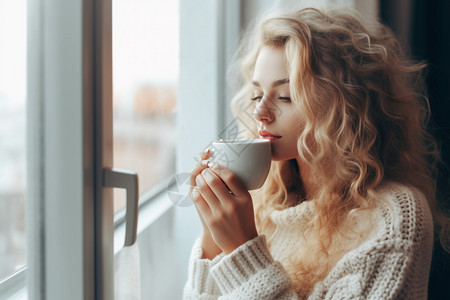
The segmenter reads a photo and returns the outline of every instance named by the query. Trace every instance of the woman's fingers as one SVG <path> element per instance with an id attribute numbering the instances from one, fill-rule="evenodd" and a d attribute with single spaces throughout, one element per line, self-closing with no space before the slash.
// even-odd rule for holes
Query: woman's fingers
<path id="1" fill-rule="evenodd" d="M 196 188 L 200 194 L 207 203 L 212 211 L 219 209 L 220 209 L 220 201 L 217 197 L 215 192 L 211 190 L 210 186 L 207 182 L 207 180 L 204 175 L 208 173 L 208 168 L 204 169 L 201 174 L 199 174 L 196 178 Z M 205 176 L 208 177 L 208 175 Z"/>
<path id="2" fill-rule="evenodd" d="M 208 167 L 207 164 L 209 162 L 205 161 L 203 161 L 194 167 L 190 174 L 190 185 L 192 189 L 195 185 L 196 187 L 196 178 L 204 169 Z"/>
<path id="3" fill-rule="evenodd" d="M 238 197 L 243 196 L 248 194 L 248 192 L 241 181 L 238 177 L 238 176 L 228 169 L 220 165 L 211 162 L 209 163 L 208 164 L 209 168 L 216 176 L 220 177 L 220 178 L 228 188 L 229 189 L 228 194 L 230 190 L 234 195 Z M 202 171 L 204 173 L 206 169 Z"/>
<path id="4" fill-rule="evenodd" d="M 208 158 L 209 158 L 210 154 L 210 150 L 209 148 L 207 149 L 200 154 L 201 159 L 204 160 Z"/>
<path id="5" fill-rule="evenodd" d="M 228 169 L 218 165 L 214 165 L 210 164 L 211 168 L 203 165 L 201 166 L 202 171 L 195 176 L 194 185 L 192 189 L 192 197 L 204 227 L 205 235 L 211 238 L 216 246 L 226 253 L 230 253 L 235 249 L 258 234 L 256 228 L 254 218 L 253 203 L 250 195 L 236 175 Z"/>
<path id="6" fill-rule="evenodd" d="M 194 168 L 191 172 L 190 175 L 190 185 L 192 189 L 196 184 L 196 182 L 195 180 L 198 174 L 199 174 L 206 168 L 207 168 L 208 161 L 205 160 L 208 159 L 210 155 L 210 150 L 208 149 L 201 153 L 200 156 L 201 160 Z"/>
<path id="7" fill-rule="evenodd" d="M 233 194 L 224 182 L 218 175 L 208 168 L 207 168 L 203 170 L 201 174 L 212 191 L 217 196 L 219 200 L 222 199 L 222 201 L 229 198 L 229 197 L 233 197 Z"/>
<path id="8" fill-rule="evenodd" d="M 194 187 L 192 190 L 191 195 L 193 201 L 197 209 L 197 210 L 201 215 L 202 223 L 204 223 L 204 218 L 209 216 L 210 214 L 211 216 L 211 209 L 208 204 L 199 192 L 198 187 Z"/>
<path id="9" fill-rule="evenodd" d="M 208 194 L 202 193 L 203 198 L 207 201 L 211 209 L 211 215 L 204 215 L 205 221 L 215 242 L 226 254 L 230 253 L 235 249 L 258 234 L 256 229 L 254 217 L 253 204 L 251 197 L 238 178 L 230 170 L 223 168 L 216 168 L 216 172 L 209 168 L 205 168 L 198 177 L 203 177 L 208 187 Z M 230 195 L 230 189 L 234 194 Z"/>

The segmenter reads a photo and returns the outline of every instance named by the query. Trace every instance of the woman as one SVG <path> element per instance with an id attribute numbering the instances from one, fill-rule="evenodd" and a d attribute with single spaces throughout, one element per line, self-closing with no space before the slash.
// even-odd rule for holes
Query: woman
<path id="1" fill-rule="evenodd" d="M 202 154 L 202 161 L 191 173 L 191 195 L 203 225 L 203 233 L 192 249 L 189 277 L 184 293 L 184 299 L 370 299 L 425 299 L 432 251 L 435 196 L 434 163 L 438 157 L 434 139 L 425 131 L 428 108 L 423 92 L 421 72 L 425 66 L 407 59 L 390 30 L 380 24 L 366 24 L 356 13 L 338 9 L 326 11 L 304 9 L 299 11 L 278 13 L 266 17 L 246 39 L 241 64 L 244 84 L 232 103 L 236 115 L 244 115 L 249 106 L 254 117 L 255 133 L 272 141 L 272 168 L 262 189 L 249 194 L 235 175 L 222 166 L 208 163 L 209 152 Z"/>

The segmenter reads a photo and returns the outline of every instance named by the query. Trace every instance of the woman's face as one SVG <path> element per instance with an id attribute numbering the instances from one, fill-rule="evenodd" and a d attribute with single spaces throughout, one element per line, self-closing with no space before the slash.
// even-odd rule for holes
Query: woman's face
<path id="1" fill-rule="evenodd" d="M 298 158 L 297 141 L 299 136 L 298 125 L 300 120 L 290 99 L 289 82 L 289 73 L 283 48 L 274 48 L 266 46 L 261 49 L 257 59 L 254 71 L 254 75 L 252 79 L 253 91 L 251 99 L 257 103 L 253 114 L 258 124 L 259 134 L 261 138 L 270 139 L 272 147 L 272 160 L 286 160 Z"/>

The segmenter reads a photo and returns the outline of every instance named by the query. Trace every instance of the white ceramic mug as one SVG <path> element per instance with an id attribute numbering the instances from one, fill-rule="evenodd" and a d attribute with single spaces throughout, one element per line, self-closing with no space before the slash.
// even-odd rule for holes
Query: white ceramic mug
<path id="1" fill-rule="evenodd" d="M 212 144 L 210 159 L 211 161 L 227 168 L 237 175 L 247 189 L 248 190 L 252 190 L 260 188 L 263 184 L 269 172 L 271 163 L 271 144 L 269 140 L 263 139 L 248 139 L 244 140 L 228 140 L 214 141 Z"/>

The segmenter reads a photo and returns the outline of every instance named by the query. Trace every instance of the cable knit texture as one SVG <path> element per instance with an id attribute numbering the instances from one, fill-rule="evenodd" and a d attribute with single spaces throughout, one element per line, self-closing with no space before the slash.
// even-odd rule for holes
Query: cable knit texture
<path id="1" fill-rule="evenodd" d="M 425 197 L 418 189 L 394 183 L 387 183 L 378 189 L 379 200 L 373 214 L 375 223 L 370 233 L 364 241 L 342 255 L 323 281 L 316 283 L 308 299 L 426 299 L 429 270 L 431 260 L 433 236 L 433 224 L 431 214 Z M 244 244 L 228 255 L 222 253 L 212 260 L 201 259 L 202 251 L 199 239 L 194 245 L 191 255 L 188 280 L 185 286 L 183 299 L 303 299 L 296 292 L 295 282 L 284 268 L 289 262 L 293 247 L 297 247 L 298 233 L 300 227 L 313 213 L 309 203 L 303 202 L 297 206 L 273 212 L 271 218 L 278 227 L 269 249 L 263 234 Z"/>

